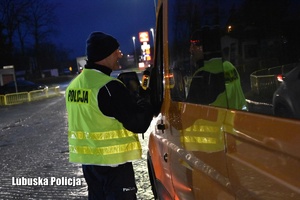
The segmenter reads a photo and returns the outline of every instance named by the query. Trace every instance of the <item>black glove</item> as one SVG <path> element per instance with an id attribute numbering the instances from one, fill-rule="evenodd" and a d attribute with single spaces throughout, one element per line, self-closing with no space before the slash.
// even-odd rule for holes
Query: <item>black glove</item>
<path id="1" fill-rule="evenodd" d="M 139 87 L 139 95 L 141 98 L 150 99 L 151 92 L 150 88 L 148 88 L 145 90 L 141 87 Z"/>

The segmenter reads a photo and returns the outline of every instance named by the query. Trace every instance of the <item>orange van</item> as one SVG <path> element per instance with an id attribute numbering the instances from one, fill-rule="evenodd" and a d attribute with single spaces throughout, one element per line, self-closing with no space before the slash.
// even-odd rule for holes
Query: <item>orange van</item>
<path id="1" fill-rule="evenodd" d="M 282 81 L 277 81 L 278 74 L 282 77 L 295 68 L 300 68 L 300 2 L 293 0 L 221 0 L 158 0 L 157 5 L 157 17 L 155 37 L 154 61 L 150 76 L 151 100 L 154 106 L 156 115 L 153 130 L 149 137 L 148 167 L 153 192 L 155 199 L 172 200 L 255 199 L 300 199 L 300 123 L 299 114 L 289 116 L 284 104 L 278 105 L 282 114 L 278 115 L 274 112 L 273 103 L 274 95 L 285 95 L 276 91 L 282 87 Z M 293 93 L 289 98 L 294 98 L 295 108 L 300 106 L 300 70 L 295 70 Z"/>

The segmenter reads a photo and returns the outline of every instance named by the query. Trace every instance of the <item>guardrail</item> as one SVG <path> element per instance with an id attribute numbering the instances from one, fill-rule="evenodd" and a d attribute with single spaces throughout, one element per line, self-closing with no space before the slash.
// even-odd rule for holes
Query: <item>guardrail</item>
<path id="1" fill-rule="evenodd" d="M 258 95 L 262 94 L 271 95 L 274 93 L 277 88 L 279 84 L 277 80 L 276 75 L 262 75 L 256 76 L 258 75 L 251 74 L 250 77 L 251 83 L 251 87 L 253 92 Z"/>
<path id="2" fill-rule="evenodd" d="M 277 75 L 283 73 L 283 70 L 285 66 L 276 66 L 278 67 L 274 67 L 260 70 L 253 72 L 250 76 L 251 84 L 251 88 L 254 93 L 258 95 L 264 94 L 265 95 L 269 96 L 271 95 L 272 96 L 274 92 L 275 92 L 279 85 L 279 83 L 277 80 Z"/>
<path id="3" fill-rule="evenodd" d="M 251 88 L 254 93 L 258 95 L 272 96 L 280 84 L 277 79 L 277 75 L 280 74 L 284 74 L 288 72 L 298 64 L 288 64 L 286 65 L 269 68 L 264 69 L 253 72 L 250 76 L 251 84 Z"/>
<path id="4" fill-rule="evenodd" d="M 28 92 L 13 93 L 4 95 L 0 95 L 0 105 L 11 105 L 34 101 L 43 99 L 48 98 L 53 96 L 57 96 L 61 94 L 60 91 L 60 87 L 58 86 L 54 87 L 52 87 L 41 90 L 36 90 Z"/>

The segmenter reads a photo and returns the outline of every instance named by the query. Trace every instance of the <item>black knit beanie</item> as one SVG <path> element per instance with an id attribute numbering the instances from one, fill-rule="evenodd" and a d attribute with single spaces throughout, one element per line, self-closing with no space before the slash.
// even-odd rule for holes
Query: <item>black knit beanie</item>
<path id="1" fill-rule="evenodd" d="M 102 60 L 110 55 L 117 49 L 118 49 L 119 45 L 118 41 L 113 37 L 104 33 L 100 32 L 92 32 L 88 38 L 87 40 L 86 49 L 87 58 L 89 62 L 94 62 Z"/>

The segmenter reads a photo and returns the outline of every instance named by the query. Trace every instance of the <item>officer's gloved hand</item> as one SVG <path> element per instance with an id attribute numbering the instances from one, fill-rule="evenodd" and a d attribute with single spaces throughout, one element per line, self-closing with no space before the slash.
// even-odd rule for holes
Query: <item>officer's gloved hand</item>
<path id="1" fill-rule="evenodd" d="M 150 102 L 151 89 L 149 87 L 147 88 L 145 89 L 147 90 L 143 89 L 140 85 L 139 90 L 139 96 L 144 99 Z"/>

